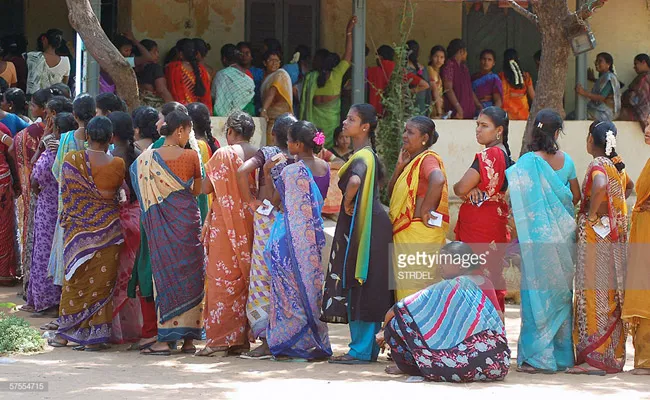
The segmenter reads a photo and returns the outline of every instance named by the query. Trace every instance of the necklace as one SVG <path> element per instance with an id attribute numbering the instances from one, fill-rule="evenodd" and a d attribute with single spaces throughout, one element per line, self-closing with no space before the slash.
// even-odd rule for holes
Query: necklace
<path id="1" fill-rule="evenodd" d="M 164 144 L 160 147 L 179 147 L 180 149 L 180 146 L 178 145 Z"/>
<path id="2" fill-rule="evenodd" d="M 102 150 L 97 150 L 89 148 L 88 147 L 87 151 L 98 153 L 101 153 L 106 154 L 107 152 L 108 151 Z"/>

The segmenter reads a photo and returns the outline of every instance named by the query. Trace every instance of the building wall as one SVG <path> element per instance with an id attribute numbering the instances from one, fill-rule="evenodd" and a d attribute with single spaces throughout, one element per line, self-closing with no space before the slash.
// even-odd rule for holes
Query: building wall
<path id="1" fill-rule="evenodd" d="M 64 33 L 64 38 L 69 42 L 73 43 L 74 39 L 74 33 L 72 28 L 69 23 L 67 6 L 65 0 L 24 0 L 25 14 L 25 35 L 28 41 L 28 51 L 36 50 L 38 36 L 43 33 L 52 28 L 56 28 L 61 29 Z"/>
<path id="2" fill-rule="evenodd" d="M 208 64 L 216 68 L 221 68 L 219 52 L 222 45 L 226 43 L 235 43 L 244 39 L 245 31 L 245 13 L 244 0 L 138 0 L 132 2 L 132 29 L 138 39 L 150 38 L 158 42 L 162 58 L 178 39 L 186 37 L 200 37 L 210 44 L 212 49 L 209 53 L 207 59 Z"/>

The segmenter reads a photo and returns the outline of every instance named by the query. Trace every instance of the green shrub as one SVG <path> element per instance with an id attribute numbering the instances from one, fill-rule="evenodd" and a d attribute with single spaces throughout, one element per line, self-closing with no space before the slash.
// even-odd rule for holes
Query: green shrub
<path id="1" fill-rule="evenodd" d="M 44 347 L 44 341 L 41 337 L 40 332 L 30 326 L 28 322 L 24 319 L 13 315 L 9 316 L 0 312 L 0 353 L 27 353 L 41 351 Z"/>

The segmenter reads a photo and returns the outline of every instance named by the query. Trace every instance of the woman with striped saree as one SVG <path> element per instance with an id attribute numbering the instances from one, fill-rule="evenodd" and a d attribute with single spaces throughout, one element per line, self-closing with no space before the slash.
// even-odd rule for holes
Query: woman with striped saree
<path id="1" fill-rule="evenodd" d="M 447 180 L 444 165 L 439 155 L 428 149 L 436 143 L 439 136 L 435 129 L 435 124 L 429 117 L 417 116 L 409 120 L 402 135 L 403 145 L 389 187 L 389 193 L 391 197 L 389 216 L 393 225 L 393 239 L 396 254 L 412 254 L 425 249 L 434 253 L 445 244 L 449 223 L 448 195 Z M 433 270 L 433 279 L 428 281 L 403 281 L 396 275 L 397 269 L 393 269 L 396 282 L 396 301 L 441 280 Z"/>

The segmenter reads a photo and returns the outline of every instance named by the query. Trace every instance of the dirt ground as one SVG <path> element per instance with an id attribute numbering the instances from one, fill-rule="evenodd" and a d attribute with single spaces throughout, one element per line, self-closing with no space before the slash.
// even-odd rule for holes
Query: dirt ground
<path id="1" fill-rule="evenodd" d="M 532 375 L 515 372 L 514 364 L 505 381 L 497 383 L 449 384 L 426 382 L 409 384 L 404 376 L 394 377 L 385 375 L 383 371 L 389 362 L 382 354 L 378 363 L 358 366 L 343 366 L 320 362 L 314 363 L 246 360 L 233 357 L 223 358 L 208 358 L 177 354 L 167 357 L 146 356 L 126 351 L 127 345 L 120 345 L 103 352 L 93 353 L 72 351 L 70 347 L 53 349 L 48 346 L 42 353 L 30 355 L 6 355 L 0 358 L 0 388 L 8 382 L 23 381 L 48 382 L 48 391 L 24 393 L 0 391 L 0 399 L 149 399 L 153 400 L 202 398 L 217 399 L 301 399 L 310 398 L 345 399 L 362 396 L 369 399 L 432 399 L 436 398 L 521 399 L 530 396 L 549 399 L 558 398 L 580 399 L 607 398 L 631 399 L 650 398 L 650 377 L 640 377 L 625 373 L 603 377 L 585 376 L 571 376 L 561 373 L 553 375 Z M 520 320 L 518 306 L 508 306 L 506 317 L 509 342 L 515 359 Z M 349 340 L 347 325 L 330 325 L 330 337 L 335 355 L 344 352 Z M 17 288 L 0 288 L 0 302 L 24 303 L 16 296 Z M 629 341 L 626 371 L 633 367 L 633 347 Z M 41 318 L 27 318 L 35 328 L 48 321 Z M 17 312 L 19 316 L 28 317 L 27 313 Z"/>

